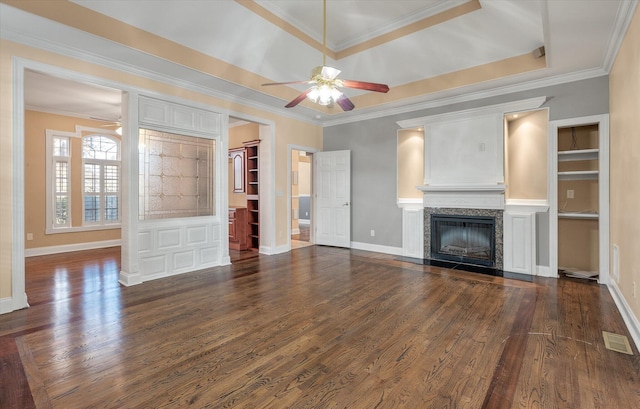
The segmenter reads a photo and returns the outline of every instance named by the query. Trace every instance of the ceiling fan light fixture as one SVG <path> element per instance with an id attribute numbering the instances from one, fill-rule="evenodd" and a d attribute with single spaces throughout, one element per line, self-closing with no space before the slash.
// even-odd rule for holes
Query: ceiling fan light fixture
<path id="1" fill-rule="evenodd" d="M 341 92 L 336 88 L 332 86 L 326 84 L 318 85 L 312 87 L 306 97 L 313 102 L 323 106 L 327 106 L 332 104 L 335 101 L 342 96 L 342 92 Z"/>

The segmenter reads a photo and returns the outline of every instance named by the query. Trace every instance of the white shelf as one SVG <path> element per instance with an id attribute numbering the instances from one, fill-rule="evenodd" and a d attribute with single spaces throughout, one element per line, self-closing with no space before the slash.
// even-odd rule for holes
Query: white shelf
<path id="1" fill-rule="evenodd" d="M 599 173 L 597 170 L 591 170 L 587 171 L 576 171 L 558 172 L 558 180 L 597 180 Z"/>
<path id="2" fill-rule="evenodd" d="M 584 150 L 558 151 L 558 162 L 574 161 L 597 160 L 599 156 L 599 149 L 588 149 Z"/>
<path id="3" fill-rule="evenodd" d="M 596 220 L 599 218 L 599 214 L 595 213 L 587 213 L 565 212 L 558 212 L 558 218 L 577 219 L 589 219 Z"/>

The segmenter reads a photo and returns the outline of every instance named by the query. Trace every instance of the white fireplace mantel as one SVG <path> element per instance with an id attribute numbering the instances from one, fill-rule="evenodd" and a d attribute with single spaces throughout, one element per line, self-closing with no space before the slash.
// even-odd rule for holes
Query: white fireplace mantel
<path id="1" fill-rule="evenodd" d="M 423 203 L 425 207 L 448 208 L 464 208 L 487 209 L 495 209 L 504 210 L 505 206 L 505 200 L 504 196 L 505 188 L 505 184 L 496 184 L 488 185 L 474 184 L 472 185 L 427 185 L 417 186 L 417 189 L 423 192 Z"/>

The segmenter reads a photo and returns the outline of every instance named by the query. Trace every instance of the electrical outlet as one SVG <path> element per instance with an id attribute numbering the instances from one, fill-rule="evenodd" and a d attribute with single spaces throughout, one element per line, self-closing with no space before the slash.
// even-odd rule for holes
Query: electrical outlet
<path id="1" fill-rule="evenodd" d="M 574 197 L 574 190 L 570 189 L 571 190 L 567 190 L 567 198 L 569 199 L 573 199 Z"/>
<path id="2" fill-rule="evenodd" d="M 31 233 L 27 233 L 26 238 L 29 241 L 33 240 L 33 234 Z"/>
<path id="3" fill-rule="evenodd" d="M 375 235 L 375 230 L 372 229 L 370 232 L 371 237 L 374 237 Z"/>

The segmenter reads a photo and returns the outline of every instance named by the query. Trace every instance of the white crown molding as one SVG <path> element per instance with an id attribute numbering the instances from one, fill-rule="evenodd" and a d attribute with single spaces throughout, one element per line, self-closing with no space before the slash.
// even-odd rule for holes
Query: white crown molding
<path id="1" fill-rule="evenodd" d="M 94 53 L 72 47 L 45 39 L 14 31 L 5 27 L 0 27 L 0 37 L 23 45 L 98 65 L 155 81 L 224 100 L 271 113 L 317 125 L 322 125 L 317 119 L 312 119 L 294 110 L 288 110 L 277 108 L 229 93 L 221 91 L 175 77 L 142 68 Z M 176 65 L 179 70 L 192 70 L 188 67 Z M 123 85 L 121 89 L 127 89 L 132 87 Z M 81 32 L 85 35 L 91 34 Z M 118 44 L 124 48 L 128 47 Z M 218 79 L 227 82 L 224 79 Z"/>
<path id="2" fill-rule="evenodd" d="M 460 93 L 460 91 L 474 86 L 465 87 L 454 90 L 450 90 L 414 98 L 417 102 L 389 108 L 376 110 L 371 109 L 366 112 L 358 113 L 347 117 L 327 120 L 322 122 L 323 127 L 339 125 L 384 117 L 456 104 L 469 102 L 508 94 L 552 86 L 609 75 L 603 68 L 597 68 L 582 71 L 522 82 L 517 84 L 504 86 L 467 93 Z M 421 102 L 416 100 L 429 98 Z M 436 98 L 439 94 L 442 98 Z M 384 105 L 390 106 L 394 103 Z"/>
<path id="3" fill-rule="evenodd" d="M 602 65 L 607 73 L 610 72 L 618 52 L 629 26 L 638 3 L 638 0 L 631 0 L 627 1 L 621 1 L 618 10 L 612 32 L 608 42 Z"/>
<path id="4" fill-rule="evenodd" d="M 431 123 L 441 121 L 448 121 L 467 118 L 474 116 L 488 115 L 496 113 L 502 114 L 510 112 L 519 112 L 519 111 L 536 109 L 543 105 L 546 101 L 546 96 L 539 97 L 499 104 L 446 113 L 409 119 L 395 122 L 402 128 L 413 128 L 423 126 L 427 123 Z"/>

